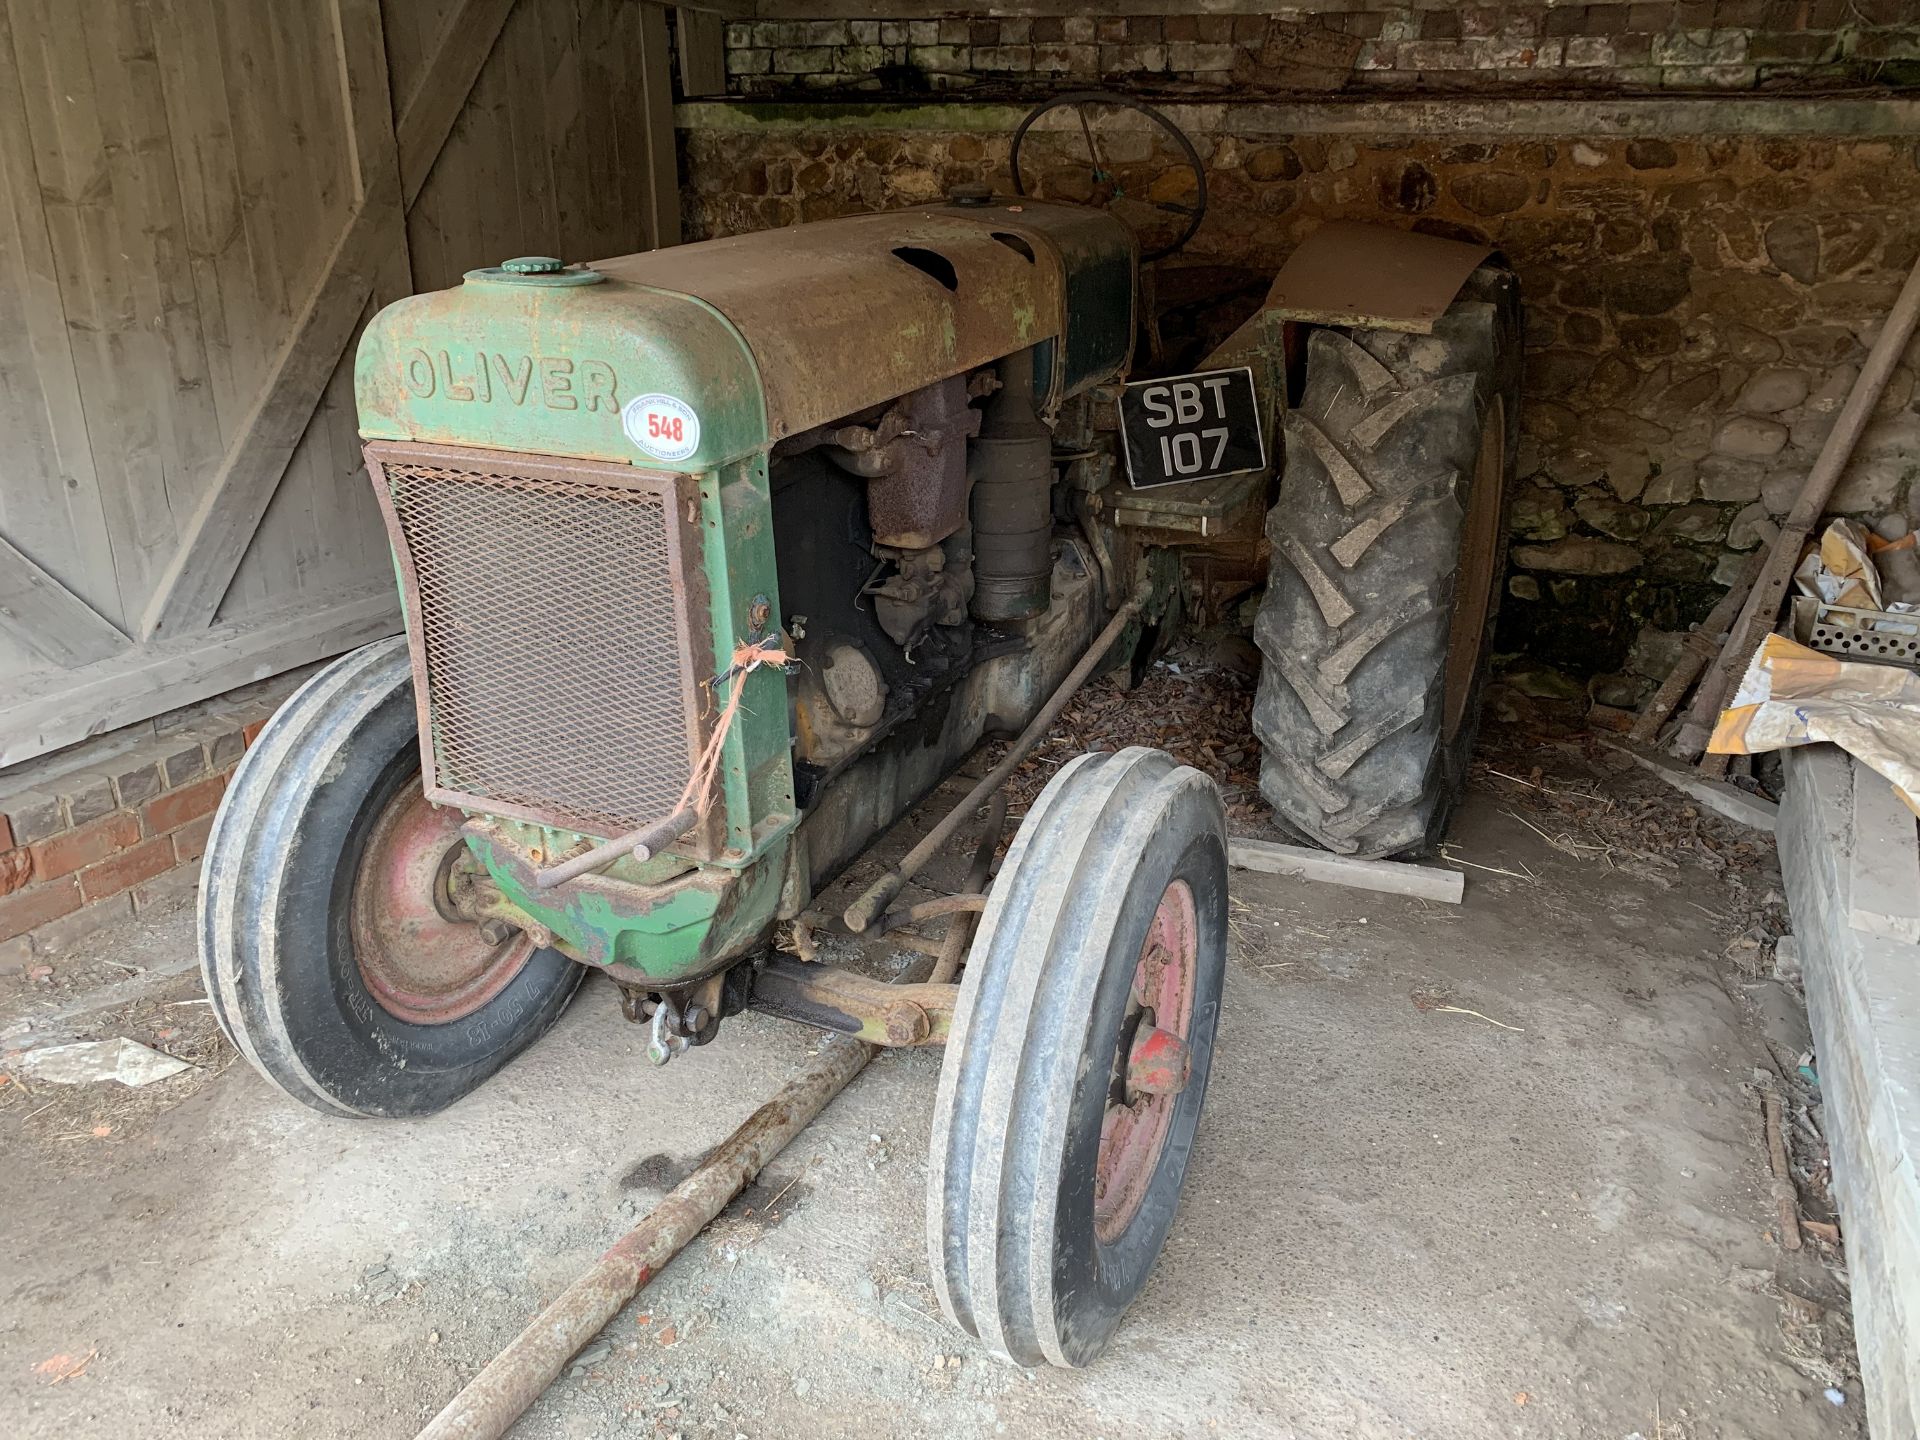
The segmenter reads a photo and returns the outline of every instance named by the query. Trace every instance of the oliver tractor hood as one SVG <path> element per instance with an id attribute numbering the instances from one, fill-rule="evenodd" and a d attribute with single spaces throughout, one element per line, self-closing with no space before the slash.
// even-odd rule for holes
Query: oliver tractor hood
<path id="1" fill-rule="evenodd" d="M 1125 226 L 1103 212 L 1025 199 L 871 215 L 691 244 L 567 269 L 552 261 L 523 261 L 469 273 L 461 287 L 398 301 L 374 317 L 360 343 L 355 376 L 362 434 L 372 440 L 426 441 L 618 461 L 689 472 L 709 469 L 1026 347 L 1039 345 L 1041 393 L 1052 400 L 1125 373 L 1133 331 L 1134 238 Z"/>

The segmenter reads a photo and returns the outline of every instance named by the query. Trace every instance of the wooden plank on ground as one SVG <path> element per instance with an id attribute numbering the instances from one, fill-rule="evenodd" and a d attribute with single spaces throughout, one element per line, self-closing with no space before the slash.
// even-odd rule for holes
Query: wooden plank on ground
<path id="1" fill-rule="evenodd" d="M 1702 775 L 1697 768 L 1664 754 L 1650 751 L 1629 740 L 1618 740 L 1601 734 L 1600 742 L 1619 751 L 1675 789 L 1729 820 L 1771 833 L 1777 828 L 1779 807 L 1776 803 L 1742 789 L 1726 781 Z"/>
<path id="2" fill-rule="evenodd" d="M 726 94 L 725 45 L 726 20 L 715 13 L 679 5 L 675 11 L 682 94 L 690 98 Z"/>
<path id="3" fill-rule="evenodd" d="M 70 669 L 117 655 L 127 647 L 127 638 L 97 612 L 4 538 L 0 538 L 0 625 L 50 662 Z"/>
<path id="4" fill-rule="evenodd" d="M 1457 904 L 1461 902 L 1465 877 L 1458 871 L 1398 861 L 1362 860 L 1304 847 L 1248 838 L 1228 839 L 1228 864 L 1235 868 L 1306 879 L 1356 888 Z"/>
<path id="5" fill-rule="evenodd" d="M 1920 835 L 1914 816 L 1884 777 L 1857 760 L 1853 762 L 1853 845 L 1849 862 L 1850 878 L 1849 922 L 1854 929 L 1909 943 L 1920 943 Z"/>

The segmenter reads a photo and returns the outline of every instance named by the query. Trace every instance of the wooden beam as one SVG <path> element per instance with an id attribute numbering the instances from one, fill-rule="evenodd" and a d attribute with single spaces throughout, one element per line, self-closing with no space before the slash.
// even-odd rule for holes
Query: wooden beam
<path id="1" fill-rule="evenodd" d="M 1362 860 L 1304 847 L 1255 839 L 1229 838 L 1228 861 L 1230 867 L 1457 904 L 1461 902 L 1464 889 L 1464 876 L 1460 871 L 1396 861 Z"/>
<path id="2" fill-rule="evenodd" d="M 414 93 L 406 99 L 398 127 L 400 172 L 405 205 L 411 210 L 513 8 L 514 0 L 467 0 L 447 18 Z"/>
<path id="3" fill-rule="evenodd" d="M 656 5 L 641 5 L 639 19 L 641 30 L 641 76 L 646 116 L 647 211 L 646 216 L 648 248 L 658 248 L 679 243 L 681 223 L 670 53 L 664 9 Z"/>
<path id="4" fill-rule="evenodd" d="M 1746 96 L 1715 97 L 1599 97 L 1589 100 L 1473 99 L 1253 100 L 1248 99 L 1162 100 L 1155 106 L 1189 134 L 1283 139 L 1293 135 L 1500 137 L 1767 136 L 1920 136 L 1920 101 L 1905 98 Z M 756 133 L 960 133 L 1006 137 L 1030 107 L 992 102 L 956 104 L 938 96 L 930 100 L 822 101 L 799 105 L 778 101 L 696 100 L 675 107 L 675 121 L 682 129 Z M 1110 122 L 1117 127 L 1134 123 L 1119 111 Z"/>
<path id="5" fill-rule="evenodd" d="M 395 274 L 393 247 L 404 242 L 404 212 L 426 178 L 511 8 L 513 0 L 468 0 L 449 22 L 397 129 L 392 130 L 383 48 L 365 43 L 370 0 L 333 0 L 344 103 L 349 114 L 360 195 L 238 432 L 205 491 L 141 620 L 143 640 L 181 635 L 210 625 L 284 474 L 285 469 L 383 271 Z"/>
<path id="6" fill-rule="evenodd" d="M 0 694 L 0 769 L 80 740 L 399 632 L 400 620 L 397 590 L 389 579 L 349 591 L 300 597 L 284 606 L 184 636 L 154 642 L 74 670 L 45 671 Z"/>
<path id="7" fill-rule="evenodd" d="M 682 94 L 688 97 L 723 96 L 726 92 L 725 43 L 726 21 L 718 14 L 678 5 L 675 12 Z"/>
<path id="8" fill-rule="evenodd" d="M 0 626 L 52 663 L 70 669 L 118 655 L 128 647 L 128 639 L 100 614 L 7 540 L 0 536 Z"/>
<path id="9" fill-rule="evenodd" d="M 235 440 L 205 491 L 142 619 L 142 639 L 163 638 L 205 628 L 211 621 L 254 536 L 319 399 L 359 321 L 380 263 L 379 244 L 388 234 L 375 203 L 360 206 L 337 241 L 318 284 L 309 295 Z"/>
<path id="10" fill-rule="evenodd" d="M 1083 0 L 998 0 L 962 5 L 931 0 L 888 0 L 882 8 L 860 0 L 757 0 L 751 7 L 755 17 L 767 20 L 871 19 L 884 14 L 887 19 L 1072 17 L 1088 14 Z M 1265 16 L 1280 8 L 1269 0 L 1189 0 L 1184 4 L 1170 4 L 1168 0 L 1105 0 L 1097 12 L 1102 17 L 1159 17 L 1167 14 Z M 1291 15 L 1336 14 L 1382 10 L 1381 0 L 1307 0 L 1284 7 Z M 1415 10 L 1451 10 L 1457 8 L 1457 0 L 1410 0 Z M 1624 6 L 1632 0 L 1589 0 L 1608 7 Z"/>

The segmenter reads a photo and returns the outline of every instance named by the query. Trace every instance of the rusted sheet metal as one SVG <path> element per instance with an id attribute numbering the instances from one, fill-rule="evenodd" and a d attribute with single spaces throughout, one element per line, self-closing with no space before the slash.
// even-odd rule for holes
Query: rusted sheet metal
<path id="1" fill-rule="evenodd" d="M 712 653 L 691 479 L 630 466 L 515 453 L 375 441 L 365 454 L 398 568 L 414 674 L 425 792 L 438 803 L 601 836 L 622 834 L 672 813 L 705 739 L 699 657 Z M 702 825 L 681 845 L 684 852 L 703 857 L 712 847 L 711 825 Z"/>
<path id="2" fill-rule="evenodd" d="M 448 1403 L 420 1433 L 417 1440 L 495 1440 L 548 1387 L 574 1355 L 777 1155 L 865 1065 L 873 1052 L 868 1045 L 836 1036 L 824 1042 L 807 1067 L 757 1110 L 652 1212 L 601 1256 Z"/>
<path id="3" fill-rule="evenodd" d="M 1103 209 L 1073 204 L 1050 203 L 1013 195 L 957 198 L 934 213 L 978 223 L 1027 246 L 1037 257 L 1055 256 L 1066 277 L 1066 309 L 1071 318 L 1043 392 L 1049 401 L 1077 392 L 1090 385 L 1126 374 L 1129 368 L 1136 331 L 1138 244 L 1134 230 Z"/>
<path id="4" fill-rule="evenodd" d="M 853 1037 L 875 1045 L 902 1046 L 945 1044 L 959 989 L 950 983 L 889 984 L 845 969 L 775 956 L 758 972 L 749 1004 L 752 1009 Z"/>
<path id="5" fill-rule="evenodd" d="M 1429 334 L 1474 269 L 1492 253 L 1492 247 L 1349 221 L 1334 221 L 1321 226 L 1301 243 L 1277 274 L 1261 313 L 1326 325 L 1359 325 Z"/>
<path id="6" fill-rule="evenodd" d="M 882 452 L 896 459 L 868 477 L 868 511 L 875 544 L 913 549 L 934 545 L 953 534 L 967 519 L 967 441 L 979 428 L 979 412 L 971 407 L 965 381 L 957 375 L 912 393 L 887 414 L 898 428 Z"/>
<path id="7" fill-rule="evenodd" d="M 611 279 L 694 296 L 722 315 L 745 339 L 763 379 L 770 437 L 776 440 L 856 412 L 1064 333 L 1066 279 L 1056 250 L 1027 242 L 1027 254 L 995 237 L 996 224 L 930 212 L 896 212 L 766 231 L 596 262 L 593 268 Z"/>

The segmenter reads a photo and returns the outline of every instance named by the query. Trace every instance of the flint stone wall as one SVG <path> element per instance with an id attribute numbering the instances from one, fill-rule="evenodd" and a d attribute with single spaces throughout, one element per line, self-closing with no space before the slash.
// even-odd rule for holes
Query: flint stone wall
<path id="1" fill-rule="evenodd" d="M 1161 266 L 1161 298 L 1189 296 L 1178 322 L 1206 331 L 1209 293 L 1249 306 L 1297 242 L 1326 219 L 1354 218 L 1492 242 L 1520 274 L 1527 305 L 1529 357 L 1501 643 L 1522 686 L 1633 705 L 1673 661 L 1675 633 L 1708 611 L 1748 554 L 1775 534 L 1920 246 L 1920 101 L 1808 99 L 1177 105 L 1166 107 L 1203 154 L 1211 199 L 1205 224 L 1183 254 Z M 690 239 L 931 201 L 962 180 L 1006 183 L 1008 138 L 1021 108 L 977 105 L 797 106 L 717 103 L 682 105 L 684 204 Z M 1835 497 L 1835 511 L 1871 517 L 1920 505 L 1920 424 L 1913 354 L 1899 369 Z M 1065 134 L 1043 138 L 1033 155 L 1044 193 L 1072 194 L 1086 179 Z M 1173 187 L 1144 134 L 1106 158 L 1134 194 Z"/>

